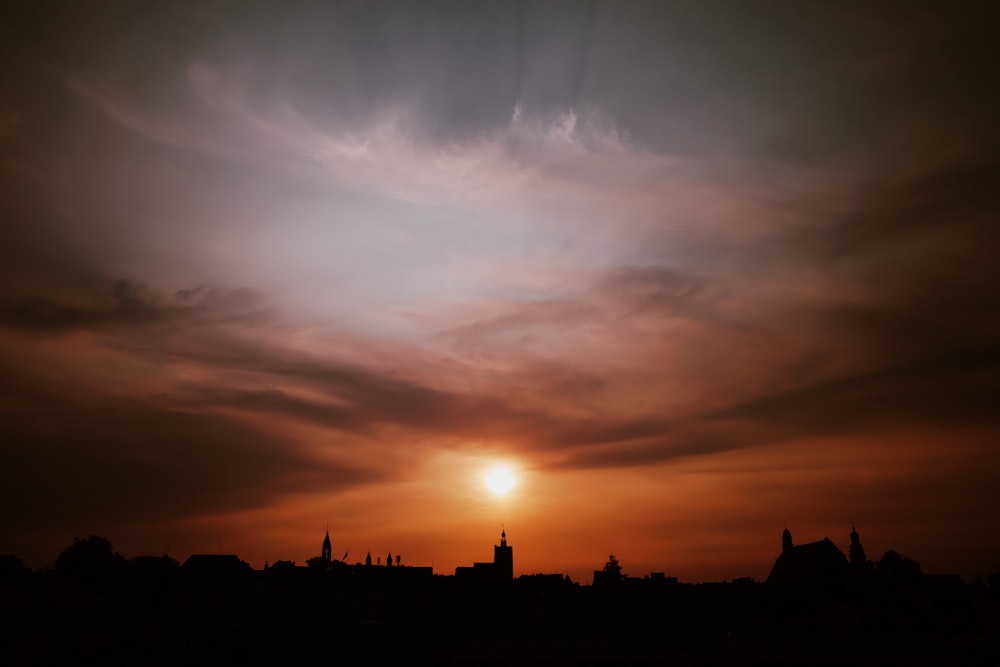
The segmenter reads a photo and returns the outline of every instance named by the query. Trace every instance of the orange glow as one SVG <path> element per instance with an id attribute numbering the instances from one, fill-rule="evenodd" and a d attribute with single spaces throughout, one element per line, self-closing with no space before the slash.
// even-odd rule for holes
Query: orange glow
<path id="1" fill-rule="evenodd" d="M 487 487 L 494 495 L 502 497 L 507 495 L 515 485 L 515 480 L 514 476 L 508 468 L 502 466 L 498 466 L 491 469 L 485 476 L 484 481 Z"/>

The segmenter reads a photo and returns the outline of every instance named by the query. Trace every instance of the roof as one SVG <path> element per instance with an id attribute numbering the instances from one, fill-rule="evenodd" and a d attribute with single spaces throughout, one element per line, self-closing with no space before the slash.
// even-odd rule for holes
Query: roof
<path id="1" fill-rule="evenodd" d="M 818 541 L 795 546 L 779 555 L 767 579 L 767 583 L 789 585 L 804 585 L 830 582 L 842 577 L 847 573 L 848 561 L 842 551 L 828 538 Z"/>

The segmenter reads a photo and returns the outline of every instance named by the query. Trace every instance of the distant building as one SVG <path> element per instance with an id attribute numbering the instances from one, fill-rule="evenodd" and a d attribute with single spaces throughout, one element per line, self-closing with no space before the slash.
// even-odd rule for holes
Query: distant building
<path id="1" fill-rule="evenodd" d="M 854 568 L 864 568 L 868 566 L 868 563 L 864 549 L 860 542 L 859 535 L 853 523 L 850 535 L 851 542 L 849 552 L 849 559 L 850 565 Z"/>
<path id="2" fill-rule="evenodd" d="M 512 547 L 507 545 L 505 530 L 502 529 L 500 545 L 494 545 L 494 564 L 495 576 L 500 579 L 507 581 L 513 580 L 513 566 Z"/>
<path id="3" fill-rule="evenodd" d="M 508 582 L 513 580 L 513 566 L 512 547 L 507 545 L 505 530 L 502 530 L 500 544 L 494 546 L 494 559 L 493 563 L 485 562 L 475 562 L 471 567 L 465 566 L 457 567 L 455 573 L 456 578 L 467 580 L 490 581 L 503 581 Z"/>
<path id="4" fill-rule="evenodd" d="M 782 534 L 782 551 L 775 562 L 766 582 L 770 584 L 805 586 L 823 585 L 842 581 L 846 576 L 848 568 L 848 560 L 840 549 L 827 537 L 819 541 L 798 545 L 793 545 L 791 533 L 786 526 Z"/>

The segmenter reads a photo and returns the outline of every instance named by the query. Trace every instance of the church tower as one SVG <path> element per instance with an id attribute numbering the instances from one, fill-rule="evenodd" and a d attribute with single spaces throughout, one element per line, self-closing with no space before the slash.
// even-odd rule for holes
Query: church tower
<path id="1" fill-rule="evenodd" d="M 494 560 L 493 567 L 494 575 L 499 579 L 505 581 L 513 581 L 513 570 L 512 547 L 507 545 L 505 529 L 502 529 L 500 545 L 494 547 Z"/>
<path id="2" fill-rule="evenodd" d="M 852 566 L 859 567 L 864 567 L 867 563 L 866 554 L 859 539 L 859 535 L 853 523 L 850 535 L 851 542 L 849 552 L 849 561 Z"/>
<path id="3" fill-rule="evenodd" d="M 793 547 L 791 532 L 787 529 L 787 523 L 782 534 L 782 552 L 785 553 L 792 551 Z"/>
<path id="4" fill-rule="evenodd" d="M 332 547 L 329 535 L 328 530 L 327 530 L 322 546 L 321 557 L 323 561 L 328 562 L 332 561 Z"/>

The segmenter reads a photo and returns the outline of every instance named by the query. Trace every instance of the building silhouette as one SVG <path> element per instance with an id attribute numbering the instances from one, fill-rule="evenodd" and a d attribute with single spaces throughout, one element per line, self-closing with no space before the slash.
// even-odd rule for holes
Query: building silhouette
<path id="1" fill-rule="evenodd" d="M 867 566 L 867 558 L 863 547 L 860 542 L 859 535 L 853 523 L 850 535 L 851 542 L 849 552 L 849 561 L 851 566 L 855 568 L 862 568 Z"/>
<path id="2" fill-rule="evenodd" d="M 790 585 L 806 587 L 831 584 L 841 581 L 846 577 L 848 566 L 847 556 L 827 537 L 819 541 L 798 545 L 793 544 L 791 533 L 786 526 L 782 533 L 782 551 L 776 560 L 767 579 L 768 584 Z"/>
<path id="3" fill-rule="evenodd" d="M 494 562 L 475 562 L 471 567 L 463 566 L 456 567 L 455 577 L 464 580 L 472 580 L 502 582 L 509 582 L 513 580 L 513 564 L 512 547 L 507 544 L 505 529 L 502 528 L 500 544 L 494 546 Z"/>
<path id="4" fill-rule="evenodd" d="M 495 575 L 497 578 L 509 581 L 513 579 L 513 566 L 512 547 L 507 545 L 505 529 L 502 529 L 500 544 L 494 546 L 494 565 Z"/>

